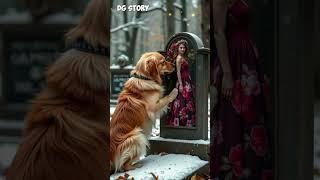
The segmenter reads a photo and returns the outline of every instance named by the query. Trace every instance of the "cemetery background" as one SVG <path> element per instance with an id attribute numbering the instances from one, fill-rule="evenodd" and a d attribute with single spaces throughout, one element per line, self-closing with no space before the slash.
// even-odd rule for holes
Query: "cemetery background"
<path id="1" fill-rule="evenodd" d="M 8 76 L 5 71 L 4 62 L 9 60 L 4 58 L 3 52 L 5 48 L 3 42 L 3 25 L 11 25 L 6 27 L 10 30 L 13 26 L 26 25 L 34 25 L 31 13 L 26 8 L 25 2 L 21 0 L 2 0 L 0 3 L 0 75 L 0 133 L 0 174 L 2 174 L 4 168 L 9 165 L 14 154 L 18 143 L 20 139 L 20 135 L 23 124 L 24 108 L 28 108 L 28 99 L 20 99 L 24 105 L 16 106 L 10 109 L 5 101 L 6 97 L 3 90 L 8 87 L 4 79 Z M 178 32 L 185 27 L 186 23 L 181 23 L 181 19 L 178 8 L 182 8 L 183 1 L 178 0 L 172 4 L 161 4 L 163 1 L 159 0 L 158 2 L 150 0 L 149 2 L 155 3 L 155 5 L 160 4 L 160 8 L 158 6 L 151 12 L 159 15 L 160 21 L 153 20 L 148 22 L 158 25 L 158 21 L 163 23 L 161 27 L 169 30 L 159 36 L 149 31 L 142 33 L 137 29 L 138 34 L 143 34 L 143 39 L 150 38 L 154 38 L 158 43 L 154 45 L 150 44 L 146 41 L 135 42 L 139 43 L 141 48 L 140 52 L 151 50 L 151 46 L 155 50 L 160 50 L 164 48 L 164 43 L 159 43 L 166 38 L 170 37 L 168 32 L 174 33 Z M 86 0 L 69 0 L 67 1 L 57 0 L 49 2 L 53 3 L 51 7 L 54 13 L 43 18 L 39 15 L 36 19 L 38 23 L 49 27 L 50 31 L 54 31 L 57 26 L 64 27 L 76 22 L 83 7 L 86 3 Z M 314 166 L 316 175 L 320 168 L 320 150 L 319 146 L 320 134 L 319 116 L 320 108 L 319 101 L 320 97 L 319 92 L 320 83 L 319 78 L 320 61 L 315 64 L 316 74 L 314 84 L 317 97 L 314 102 L 315 103 L 314 124 Z M 203 16 L 199 17 L 198 13 L 189 12 L 185 15 L 192 19 L 192 17 L 197 17 L 196 21 L 197 25 L 189 27 L 188 32 L 192 28 L 202 29 L 202 31 L 193 31 L 205 41 L 208 34 L 204 33 L 207 29 L 205 26 L 209 24 L 205 19 L 209 17 Z M 270 19 L 269 13 L 274 13 L 266 8 L 256 16 L 260 19 Z M 174 17 L 175 21 L 168 22 L 175 22 L 176 29 L 172 31 L 172 26 L 166 26 L 166 20 Z M 125 27 L 121 31 L 116 29 L 118 33 L 123 32 L 117 36 L 122 37 L 124 32 L 132 33 L 133 29 Z M 317 37 L 315 37 L 319 43 L 320 33 L 320 22 L 318 17 L 316 29 Z M 195 12 L 202 11 L 206 8 L 202 6 L 200 1 L 191 0 L 186 3 L 192 3 L 196 2 L 200 5 Z M 273 22 L 263 21 L 259 21 L 262 25 L 257 27 L 262 29 L 266 29 L 266 25 Z M 167 8 L 170 9 L 175 8 L 175 16 L 171 13 L 165 13 Z M 119 42 L 119 46 L 125 51 L 123 43 L 128 45 L 129 41 Z M 262 39 L 270 38 L 269 34 L 255 38 Z M 34 78 L 39 78 L 36 67 Z M 135 57 L 131 60 L 137 60 L 139 53 L 135 53 Z M 119 69 L 117 63 L 112 63 L 114 68 Z M 316 2 L 314 9 L 319 8 L 319 2 Z M 270 1 L 261 1 L 260 4 L 266 4 Z M 117 55 L 114 55 L 113 61 L 117 61 Z M 131 13 L 126 16 L 130 18 L 134 17 Z M 129 27 L 136 27 L 140 24 L 130 23 L 135 25 Z M 259 48 L 260 52 L 266 50 L 266 48 Z M 120 39 L 113 38 L 116 44 Z M 20 113 L 11 110 L 22 110 Z M 128 50 L 133 46 L 127 45 Z M 315 180 L 320 178 L 315 175 Z M 258 45 L 261 46 L 261 44 L 258 40 Z M 120 19 L 125 17 L 120 15 Z M 42 30 L 40 34 L 45 34 Z M 127 58 L 123 58 L 125 63 Z M 151 16 L 150 13 L 145 16 Z M 28 68 L 33 65 L 27 65 Z M 284 18 L 287 22 L 288 18 Z M 14 73 L 11 77 L 15 77 Z M 21 74 L 26 76 L 26 73 Z M 208 43 L 206 40 L 204 44 Z M 124 68 L 131 68 L 129 66 Z M 192 6 L 187 6 L 191 8 Z M 114 28 L 119 26 L 114 26 Z"/>
<path id="2" fill-rule="evenodd" d="M 170 45 L 170 41 L 174 42 L 179 39 L 183 38 L 188 40 L 188 46 L 193 47 L 197 57 L 191 71 L 197 69 L 197 75 L 191 78 L 197 78 L 197 86 L 195 91 L 205 95 L 194 99 L 198 101 L 196 111 L 205 109 L 205 118 L 198 117 L 200 124 L 197 125 L 198 132 L 189 130 L 166 128 L 160 122 L 160 116 L 157 120 L 150 141 L 151 146 L 149 151 L 149 155 L 143 160 L 146 165 L 140 169 L 126 172 L 136 179 L 153 178 L 149 173 L 151 171 L 161 179 L 180 179 L 188 177 L 197 171 L 199 173 L 208 174 L 208 146 L 209 142 L 208 137 L 208 125 L 209 69 L 209 52 L 207 48 L 209 47 L 209 17 L 203 13 L 209 14 L 208 3 L 202 3 L 201 0 L 186 1 L 182 0 L 173 1 L 155 0 L 136 0 L 130 1 L 125 0 L 121 1 L 113 1 L 111 32 L 111 106 L 111 115 L 116 105 L 117 97 L 124 83 L 130 76 L 130 72 L 143 53 L 153 51 L 165 52 Z M 142 12 L 117 11 L 117 5 L 131 5 L 133 4 L 140 4 L 149 5 L 149 12 Z M 179 156 L 175 154 L 184 155 L 182 158 L 186 160 L 191 158 L 195 164 L 200 163 L 193 167 L 189 167 L 190 163 L 179 160 Z M 176 166 L 170 166 L 171 162 L 163 163 L 164 161 L 168 161 L 167 156 L 172 157 L 171 159 L 175 161 Z M 179 32 L 189 32 L 200 38 L 196 40 L 189 34 Z M 116 174 L 111 176 L 112 180 L 124 174 Z M 170 153 L 161 157 L 158 153 L 163 154 Z M 163 132 L 168 132 L 165 139 Z M 198 134 L 202 131 L 205 135 Z M 158 137 L 162 131 L 162 137 Z M 202 130 L 200 126 L 205 126 Z M 156 154 L 154 157 L 150 154 Z M 170 136 L 175 138 L 167 138 Z M 154 168 L 151 164 L 155 164 Z"/>
<path id="3" fill-rule="evenodd" d="M 294 41 L 293 37 L 295 33 L 303 32 L 304 23 L 313 21 L 314 24 L 313 29 L 316 36 L 315 40 L 317 49 L 315 55 L 319 60 L 319 54 L 317 50 L 319 47 L 320 30 L 319 11 L 320 3 L 315 0 L 313 6 L 308 7 L 306 2 L 305 6 L 300 6 L 301 2 L 297 0 L 294 5 L 290 3 L 292 6 L 288 7 L 286 2 L 280 2 L 267 0 L 265 1 L 254 1 L 254 7 L 255 21 L 251 27 L 258 46 L 259 52 L 264 68 L 271 79 L 272 89 L 271 95 L 273 103 L 278 103 L 285 104 L 280 107 L 279 104 L 273 107 L 274 113 L 282 114 L 271 121 L 270 127 L 282 128 L 279 133 L 278 129 L 273 129 L 275 135 L 275 139 L 283 144 L 278 144 L 277 156 L 285 154 L 285 144 L 294 148 L 298 142 L 291 142 L 289 138 L 283 138 L 280 134 L 285 136 L 294 137 L 298 137 L 297 127 L 295 127 L 298 123 L 298 118 L 291 121 L 294 125 L 290 126 L 290 130 L 285 129 L 285 123 L 291 123 L 290 119 L 285 119 L 291 115 L 286 115 L 287 111 L 286 107 L 290 108 L 299 108 L 296 114 L 304 112 L 303 108 L 298 105 L 289 105 L 297 102 L 306 103 L 299 99 L 291 100 L 284 92 L 288 91 L 287 87 L 295 88 L 292 94 L 299 93 L 299 97 L 304 97 L 303 92 L 293 86 L 300 80 L 308 76 L 303 73 L 303 71 L 310 71 L 301 66 L 307 57 L 300 59 L 290 51 L 295 48 L 302 49 L 295 46 L 291 46 Z M 315 74 L 310 77 L 315 91 L 315 97 L 313 98 L 314 108 L 314 168 L 315 180 L 318 176 L 320 167 L 320 153 L 319 143 L 320 135 L 319 131 L 320 127 L 318 120 L 320 83 L 319 79 L 320 65 L 318 61 L 314 65 Z M 311 162 L 309 158 L 311 154 L 309 147 L 300 149 L 307 149 L 308 155 L 302 156 L 298 156 L 307 168 L 300 167 L 301 164 L 289 164 L 289 162 L 283 161 L 277 163 L 281 177 L 290 177 L 290 174 L 295 174 L 289 170 L 311 170 Z M 172 31 L 172 27 L 181 28 L 184 26 L 166 26 L 172 16 L 170 3 L 159 7 L 165 7 L 162 11 L 170 9 L 165 15 L 161 11 L 157 11 L 159 19 L 164 21 L 151 21 L 154 23 L 164 23 L 160 29 L 165 28 L 167 32 L 179 32 L 179 30 Z M 205 20 L 206 16 L 202 16 L 199 20 L 202 30 L 200 34 L 196 34 L 203 39 L 208 39 L 204 35 L 208 27 L 204 27 L 209 22 Z M 290 72 L 293 73 L 295 68 L 300 71 L 291 83 L 286 75 Z M 305 141 L 309 142 L 311 138 L 310 134 L 299 137 L 301 141 Z M 145 50 L 153 50 L 164 49 L 161 47 L 156 47 L 152 49 L 153 45 L 149 45 Z M 123 38 L 125 35 L 133 31 L 128 28 L 123 28 L 126 33 L 121 34 Z M 178 5 L 184 2 L 177 0 L 172 7 L 184 7 Z M 136 61 L 140 53 L 136 53 L 130 61 Z M 164 33 L 162 40 L 168 38 L 168 33 Z M 202 7 L 202 14 L 210 14 Z M 135 48 L 143 47 L 142 41 L 137 41 L 140 45 Z M 145 39 L 149 31 L 144 31 L 143 35 Z M 210 2 L 204 0 L 199 4 L 204 4 Z M 276 157 L 279 159 L 291 159 L 287 156 L 283 158 Z M 117 42 L 122 41 L 118 38 L 113 38 Z M 308 174 L 309 172 L 304 171 L 299 174 Z M 291 143 L 283 143 L 285 140 L 289 140 Z M 306 15 L 310 15 L 309 18 L 303 19 Z M 304 50 L 299 50 L 298 53 L 304 53 Z M 302 11 L 310 7 L 309 11 Z M 160 3 L 166 1 L 159 1 L 154 4 Z M 135 46 L 128 45 L 130 49 Z M 180 13 L 174 12 L 179 17 Z M 152 13 L 147 16 L 152 18 Z M 309 127 L 309 122 L 304 123 Z M 309 113 L 309 107 L 305 111 Z M 309 12 L 305 14 L 300 11 Z M 114 62 L 118 60 L 115 56 Z M 307 131 L 305 128 L 300 131 Z M 306 162 L 304 157 L 308 157 Z M 129 44 L 129 41 L 123 42 Z M 294 28 L 298 27 L 299 31 Z M 270 115 L 274 118 L 274 114 Z M 178 19 L 175 23 L 179 22 Z M 289 64 L 293 66 L 287 66 Z"/>

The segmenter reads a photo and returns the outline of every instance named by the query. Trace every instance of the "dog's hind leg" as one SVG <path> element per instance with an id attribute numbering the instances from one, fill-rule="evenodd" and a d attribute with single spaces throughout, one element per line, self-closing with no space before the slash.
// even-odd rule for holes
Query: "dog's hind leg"
<path id="1" fill-rule="evenodd" d="M 143 132 L 140 128 L 137 128 L 130 132 L 132 135 L 126 139 L 123 143 L 119 145 L 120 154 L 119 154 L 118 158 L 115 163 L 116 171 L 119 170 L 129 170 L 137 168 L 142 166 L 139 164 L 134 164 L 135 161 L 139 160 L 140 157 L 146 154 L 146 149 L 149 145 L 149 143 L 146 137 Z"/>

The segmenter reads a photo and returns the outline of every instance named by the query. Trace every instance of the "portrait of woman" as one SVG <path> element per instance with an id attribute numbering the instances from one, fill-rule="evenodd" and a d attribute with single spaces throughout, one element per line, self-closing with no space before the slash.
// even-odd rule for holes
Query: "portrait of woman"
<path id="1" fill-rule="evenodd" d="M 195 110 L 194 93 L 194 87 L 192 82 L 190 73 L 189 69 L 188 56 L 188 43 L 185 39 L 181 39 L 174 43 L 173 43 L 167 53 L 171 60 L 175 64 L 176 70 L 176 74 L 177 78 L 175 86 L 178 90 L 178 95 L 176 99 L 169 105 L 169 110 L 167 114 L 166 121 L 166 125 L 177 127 L 179 126 L 188 127 L 194 127 L 196 124 Z"/>
<path id="2" fill-rule="evenodd" d="M 213 11 L 214 31 L 215 42 L 217 50 L 217 57 L 211 65 L 211 86 L 216 88 L 217 92 L 217 104 L 212 108 L 210 126 L 211 126 L 210 165 L 210 179 L 273 179 L 272 146 L 271 139 L 266 124 L 266 97 L 268 86 L 260 64 L 258 52 L 253 39 L 249 31 L 249 25 L 252 18 L 250 6 L 250 2 L 246 0 L 214 0 L 212 6 Z"/>

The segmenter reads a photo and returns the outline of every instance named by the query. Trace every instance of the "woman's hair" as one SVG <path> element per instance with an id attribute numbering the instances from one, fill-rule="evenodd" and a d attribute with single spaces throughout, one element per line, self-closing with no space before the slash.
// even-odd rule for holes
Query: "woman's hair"
<path id="1" fill-rule="evenodd" d="M 183 39 L 181 39 L 176 42 L 171 44 L 171 45 L 167 53 L 167 57 L 168 55 L 173 63 L 174 62 L 178 55 L 179 46 L 182 44 L 185 46 L 186 50 L 184 54 L 187 54 L 188 52 L 188 44 L 187 40 Z"/>
<path id="2" fill-rule="evenodd" d="M 86 9 L 83 15 L 80 20 L 79 24 L 68 32 L 66 35 L 66 43 L 69 44 L 81 38 L 82 38 L 91 45 L 95 47 L 100 46 L 107 47 L 109 46 L 109 42 L 110 35 L 109 30 L 110 26 L 109 24 L 109 20 L 110 15 L 108 11 L 110 8 L 110 3 L 107 3 L 107 0 L 90 0 Z"/>
<path id="3" fill-rule="evenodd" d="M 180 41 L 179 39 L 176 43 L 176 47 L 174 55 L 175 55 L 174 59 L 176 59 L 179 53 L 178 54 L 179 48 L 179 47 L 182 43 L 186 49 L 186 50 L 183 55 L 186 55 L 188 52 L 188 42 L 186 40 L 182 39 Z"/>
<path id="4" fill-rule="evenodd" d="M 188 42 L 186 40 L 182 39 L 180 41 L 179 39 L 176 43 L 176 47 L 177 51 L 179 47 L 182 43 L 186 48 L 187 51 L 188 47 Z"/>

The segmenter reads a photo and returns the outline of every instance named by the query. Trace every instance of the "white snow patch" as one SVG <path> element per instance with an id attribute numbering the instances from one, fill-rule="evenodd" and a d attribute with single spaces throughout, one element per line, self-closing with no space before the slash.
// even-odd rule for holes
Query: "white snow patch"
<path id="1" fill-rule="evenodd" d="M 120 69 L 120 67 L 121 66 L 117 65 L 114 64 L 110 66 L 110 69 Z M 132 65 L 127 65 L 129 66 L 126 66 L 122 69 L 133 69 L 136 67 Z"/>
<path id="2" fill-rule="evenodd" d="M 111 116 L 114 112 L 116 107 L 115 106 L 111 106 L 110 109 L 110 114 Z"/>
<path id="3" fill-rule="evenodd" d="M 17 10 L 13 8 L 9 8 L 6 12 L 5 14 L 1 14 L 0 17 L 0 23 L 5 24 L 21 24 L 28 23 L 32 22 L 32 18 L 30 14 L 26 11 L 22 12 L 18 12 Z"/>
<path id="4" fill-rule="evenodd" d="M 1 144 L 0 147 L 0 168 L 3 167 L 8 167 L 11 163 L 15 155 L 16 151 L 18 147 L 18 145 L 14 144 Z"/>
<path id="5" fill-rule="evenodd" d="M 197 140 L 189 140 L 177 139 L 173 139 L 158 137 L 151 137 L 148 139 L 153 140 L 161 141 L 172 142 L 186 143 L 191 144 L 189 143 L 194 144 L 201 144 L 206 145 L 210 144 L 210 141 L 208 140 L 201 140 L 203 139 Z"/>
<path id="6" fill-rule="evenodd" d="M 177 180 L 184 179 L 188 176 L 208 163 L 207 161 L 202 161 L 199 157 L 195 156 L 179 154 L 169 154 L 164 156 L 156 155 L 150 155 L 139 162 L 143 164 L 143 167 L 133 170 L 125 172 L 130 175 L 129 180 L 132 176 L 136 180 L 154 180 L 153 176 L 149 173 L 154 173 L 154 175 L 158 176 L 159 180 Z M 122 176 L 126 173 L 121 173 L 113 174 L 109 179 L 113 180 L 120 176 Z"/>

